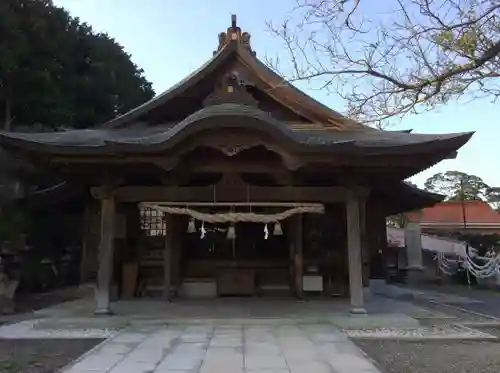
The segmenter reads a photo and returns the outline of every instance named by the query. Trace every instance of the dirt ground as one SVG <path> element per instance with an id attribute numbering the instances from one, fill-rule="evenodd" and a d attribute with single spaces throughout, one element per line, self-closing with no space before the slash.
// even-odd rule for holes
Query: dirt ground
<path id="1" fill-rule="evenodd" d="M 384 373 L 500 373 L 500 343 L 496 342 L 470 341 L 420 341 L 416 342 L 391 340 L 352 340 L 370 357 L 375 361 Z"/>
<path id="2" fill-rule="evenodd" d="M 66 365 L 102 341 L 98 339 L 46 339 L 40 340 L 24 339 L 20 340 L 0 339 L 0 373 L 52 373 Z M 0 316 L 0 324 L 17 322 L 27 318 L 33 317 L 33 311 L 71 300 L 77 299 L 82 296 L 81 291 L 75 287 L 59 289 L 47 293 L 33 294 L 27 294 L 16 297 L 16 305 L 15 314 Z"/>
<path id="3" fill-rule="evenodd" d="M 45 293 L 17 295 L 15 301 L 15 310 L 13 314 L 0 314 L 0 324 L 17 322 L 32 318 L 35 316 L 33 312 L 40 309 L 56 305 L 65 302 L 78 299 L 87 295 L 88 290 L 77 287 L 68 287 L 66 288 L 56 289 L 50 292 Z"/>
<path id="4" fill-rule="evenodd" d="M 102 341 L 101 340 L 89 339 L 66 339 L 62 340 L 56 339 L 32 340 L 28 339 L 18 340 L 12 340 L 0 339 L 0 372 L 5 373 L 52 373 L 66 365 Z"/>
<path id="5" fill-rule="evenodd" d="M 80 291 L 75 287 L 69 287 L 71 288 L 57 289 L 48 293 L 30 294 L 25 294 L 17 296 L 15 302 L 16 304 L 15 313 L 26 313 L 52 306 L 64 302 L 78 299 L 81 295 Z"/>

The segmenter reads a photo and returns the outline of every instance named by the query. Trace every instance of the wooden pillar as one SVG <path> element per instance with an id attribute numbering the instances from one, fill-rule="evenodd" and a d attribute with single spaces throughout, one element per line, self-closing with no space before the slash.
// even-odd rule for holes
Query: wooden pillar
<path id="1" fill-rule="evenodd" d="M 366 288 L 369 286 L 369 274 L 370 266 L 369 268 L 370 259 L 370 255 L 368 235 L 367 228 L 367 203 L 360 203 L 360 234 L 361 244 L 362 266 L 362 277 L 363 287 Z"/>
<path id="2" fill-rule="evenodd" d="M 302 299 L 303 297 L 303 220 L 301 214 L 298 214 L 292 217 L 293 221 L 292 225 L 293 229 L 292 236 L 293 234 L 294 260 L 295 287 L 295 291 L 297 298 Z"/>
<path id="3" fill-rule="evenodd" d="M 164 254 L 164 283 L 163 298 L 170 303 L 171 299 L 171 284 L 172 272 L 171 268 L 172 258 L 172 248 L 174 243 L 175 237 L 174 222 L 175 216 L 170 214 L 165 216 L 166 222 L 165 221 L 166 227 L 165 247 Z"/>
<path id="4" fill-rule="evenodd" d="M 82 227 L 82 249 L 80 263 L 80 284 L 83 284 L 87 278 L 88 273 L 89 241 L 89 236 L 91 229 L 91 213 L 89 204 L 86 204 L 84 210 L 83 222 Z"/>
<path id="5" fill-rule="evenodd" d="M 349 195 L 346 205 L 347 230 L 348 250 L 349 283 L 350 295 L 350 300 L 352 308 L 350 312 L 360 314 L 365 314 L 363 290 L 363 275 L 362 277 L 363 267 L 361 245 L 362 245 L 360 221 L 361 217 L 361 213 L 360 209 L 361 203 L 366 203 L 359 196 L 353 195 Z"/>
<path id="6" fill-rule="evenodd" d="M 95 314 L 100 315 L 108 315 L 112 313 L 110 306 L 110 292 L 113 264 L 114 236 L 115 220 L 115 203 L 112 188 L 105 186 L 104 187 L 92 188 L 91 192 L 94 197 L 100 200 L 101 207 L 100 242 L 98 252 L 98 265 L 96 297 L 96 305 Z"/>
<path id="7" fill-rule="evenodd" d="M 292 294 L 296 294 L 295 273 L 296 272 L 295 265 L 295 254 L 294 233 L 293 235 L 294 230 L 293 217 L 291 217 L 285 220 L 286 228 L 285 232 L 287 239 L 289 249 L 288 258 L 289 268 L 289 272 L 290 278 L 289 276 L 290 292 Z"/>
<path id="8" fill-rule="evenodd" d="M 187 227 L 184 228 L 184 217 L 176 214 L 174 221 L 174 226 L 173 231 L 175 232 L 172 246 L 171 255 L 171 285 L 174 290 L 173 293 L 173 297 L 177 296 L 179 288 L 181 284 L 181 251 L 180 253 L 181 245 L 181 232 L 186 231 Z"/>

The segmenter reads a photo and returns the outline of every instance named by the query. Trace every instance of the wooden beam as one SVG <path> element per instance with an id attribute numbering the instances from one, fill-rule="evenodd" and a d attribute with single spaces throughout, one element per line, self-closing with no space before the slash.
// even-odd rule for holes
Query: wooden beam
<path id="1" fill-rule="evenodd" d="M 236 160 L 228 160 L 224 161 L 217 161 L 213 162 L 207 161 L 201 161 L 200 163 L 196 164 L 191 163 L 185 166 L 190 173 L 229 173 L 233 172 L 242 173 L 273 173 L 277 171 L 282 171 L 286 170 L 285 166 L 280 162 L 250 162 L 246 161 L 244 162 Z"/>
<path id="2" fill-rule="evenodd" d="M 220 207 L 224 206 L 229 207 L 292 207 L 290 208 L 304 206 L 321 208 L 323 205 L 319 203 L 315 203 L 285 202 L 190 202 L 190 207 Z M 186 203 L 182 202 L 172 202 L 164 201 L 162 202 L 149 202 L 143 205 L 146 207 L 153 205 L 164 206 L 173 206 L 184 207 Z"/>
<path id="3" fill-rule="evenodd" d="M 123 186 L 115 189 L 114 194 L 115 198 L 121 202 L 159 202 L 163 201 L 174 202 L 224 202 L 228 203 L 233 202 L 324 202 L 341 202 L 346 201 L 348 194 L 354 192 L 357 194 L 367 196 L 367 190 L 361 187 L 270 187 L 250 186 L 247 188 L 243 186 L 234 186 L 216 187 L 212 186 L 200 187 L 167 187 L 157 186 L 153 187 L 143 186 Z"/>
<path id="4" fill-rule="evenodd" d="M 353 154 L 326 154 L 305 154 L 297 158 L 301 165 L 305 166 L 309 164 L 323 165 L 328 168 L 333 166 L 380 167 L 414 167 L 421 164 L 436 163 L 446 155 L 425 154 L 417 155 L 413 154 L 387 155 Z M 156 155 L 144 156 L 86 156 L 82 155 L 70 156 L 54 156 L 47 160 L 52 164 L 91 164 L 100 165 L 104 164 L 115 165 L 144 164 L 146 163 L 155 164 L 164 169 L 170 169 L 176 167 L 182 160 L 182 154 L 161 156 Z M 230 167 L 222 164 L 241 163 L 242 159 L 227 157 L 227 161 L 219 161 L 223 168 Z M 199 167 L 217 168 L 218 160 L 212 164 L 204 161 L 205 165 Z M 286 168 L 286 162 L 280 162 L 280 166 Z M 262 164 L 262 168 L 267 167 Z"/>
<path id="5" fill-rule="evenodd" d="M 287 170 L 282 162 L 274 161 L 263 161 L 259 162 L 253 161 L 243 161 L 240 159 L 233 159 L 229 158 L 224 160 L 202 159 L 197 162 L 192 161 L 183 162 L 176 157 L 172 158 L 166 157 L 162 158 L 154 157 L 150 157 L 104 158 L 93 157 L 89 158 L 63 157 L 56 157 L 51 162 L 56 165 L 64 164 L 97 165 L 108 164 L 117 166 L 122 165 L 130 165 L 151 164 L 155 165 L 164 170 L 172 170 L 179 166 L 184 171 L 192 173 L 225 173 L 229 172 L 248 173 L 267 173 L 279 171 L 282 172 Z"/>

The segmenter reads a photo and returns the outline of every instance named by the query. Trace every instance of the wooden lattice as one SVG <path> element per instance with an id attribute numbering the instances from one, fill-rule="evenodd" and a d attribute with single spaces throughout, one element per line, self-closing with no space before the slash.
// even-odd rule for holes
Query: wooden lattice
<path id="1" fill-rule="evenodd" d="M 165 212 L 161 211 L 160 210 L 142 206 L 140 206 L 140 210 L 141 228 L 147 236 L 165 236 L 166 234 Z"/>

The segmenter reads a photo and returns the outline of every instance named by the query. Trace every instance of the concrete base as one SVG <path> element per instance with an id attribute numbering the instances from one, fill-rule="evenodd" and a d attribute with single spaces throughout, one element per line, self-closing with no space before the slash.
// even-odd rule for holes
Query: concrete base
<path id="1" fill-rule="evenodd" d="M 202 281 L 198 282 L 194 281 L 189 281 L 182 284 L 181 292 L 181 296 L 188 298 L 213 298 L 217 297 L 217 285 L 215 281 Z"/>
<path id="2" fill-rule="evenodd" d="M 113 311 L 109 308 L 99 308 L 94 311 L 94 315 L 99 316 L 110 316 L 114 315 Z"/>
<path id="3" fill-rule="evenodd" d="M 361 307 L 354 307 L 349 310 L 350 313 L 356 315 L 366 315 L 367 313 L 366 309 Z"/>
<path id="4" fill-rule="evenodd" d="M 389 298 L 374 295 L 371 301 L 356 307 L 349 304 L 347 299 L 310 299 L 306 302 L 298 302 L 291 297 L 279 298 L 266 297 L 258 298 L 241 298 L 177 299 L 171 303 L 167 303 L 162 300 L 138 299 L 130 301 L 121 301 L 97 308 L 94 300 L 90 298 L 67 302 L 34 312 L 38 319 L 50 319 L 54 326 L 62 324 L 78 324 L 90 328 L 95 320 L 96 326 L 113 325 L 165 325 L 170 323 L 194 325 L 203 324 L 209 325 L 242 323 L 251 325 L 290 324 L 298 323 L 305 324 L 332 323 L 339 328 L 356 327 L 402 327 L 418 325 L 417 319 L 422 318 L 430 319 L 442 318 L 442 314 L 416 306 L 407 302 L 396 302 Z M 93 316 L 95 309 L 100 309 L 97 313 L 105 316 Z M 117 313 L 113 316 L 109 316 L 109 309 Z M 365 308 L 363 310 L 354 310 L 350 313 L 351 308 Z"/>

